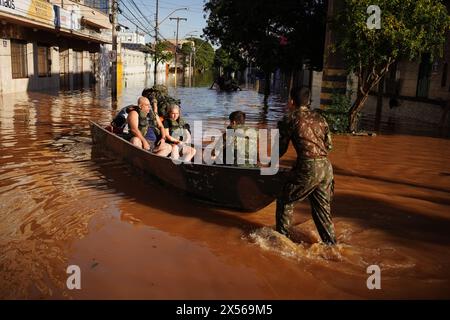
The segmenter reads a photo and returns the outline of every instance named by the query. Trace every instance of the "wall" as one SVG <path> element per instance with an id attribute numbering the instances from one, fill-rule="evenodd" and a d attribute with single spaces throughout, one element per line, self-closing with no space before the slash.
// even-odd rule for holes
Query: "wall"
<path id="1" fill-rule="evenodd" d="M 28 78 L 16 79 L 12 79 L 11 54 L 11 39 L 0 39 L 0 94 L 28 91 L 48 90 L 49 89 L 56 90 L 60 89 L 60 61 L 59 52 L 60 48 L 57 46 L 51 46 L 50 51 L 52 63 L 51 66 L 51 77 L 39 77 L 37 63 L 38 59 L 37 54 L 37 42 L 27 42 L 27 62 Z M 92 70 L 89 51 L 83 51 L 83 67 L 82 71 L 83 83 L 85 87 L 89 85 L 91 81 L 91 74 L 96 70 Z M 73 49 L 69 48 L 69 89 L 73 89 L 74 85 L 73 78 L 73 68 L 74 62 L 73 53 Z"/>
<path id="2" fill-rule="evenodd" d="M 390 108 L 389 105 L 390 98 L 385 97 L 383 100 L 382 116 L 381 121 L 386 121 L 390 118 L 398 118 L 416 120 L 425 123 L 438 125 L 440 124 L 443 116 L 444 109 L 442 106 L 434 104 L 416 101 L 400 101 L 400 105 L 398 107 Z M 377 98 L 376 96 L 370 96 L 362 112 L 366 115 L 374 116 L 376 112 Z M 446 126 L 450 126 L 449 119 L 448 117 Z"/>

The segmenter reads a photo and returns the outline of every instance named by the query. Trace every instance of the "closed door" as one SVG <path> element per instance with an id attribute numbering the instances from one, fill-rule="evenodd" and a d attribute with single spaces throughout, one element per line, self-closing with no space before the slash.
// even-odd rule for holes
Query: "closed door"
<path id="1" fill-rule="evenodd" d="M 82 86 L 83 84 L 83 61 L 82 56 L 83 52 L 81 51 L 73 51 L 73 64 L 74 82 L 74 86 Z"/>
<path id="2" fill-rule="evenodd" d="M 60 87 L 63 88 L 68 88 L 70 83 L 69 80 L 69 74 L 70 76 L 69 69 L 69 50 L 67 49 L 62 49 L 59 54 L 60 58 Z"/>

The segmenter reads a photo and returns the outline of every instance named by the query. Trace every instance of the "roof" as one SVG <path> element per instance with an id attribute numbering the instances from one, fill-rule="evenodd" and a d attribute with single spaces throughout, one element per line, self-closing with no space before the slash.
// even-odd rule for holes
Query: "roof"
<path id="1" fill-rule="evenodd" d="M 122 43 L 121 45 L 123 49 L 139 51 L 149 53 L 153 52 L 152 51 L 148 46 L 140 44 L 130 43 Z"/>

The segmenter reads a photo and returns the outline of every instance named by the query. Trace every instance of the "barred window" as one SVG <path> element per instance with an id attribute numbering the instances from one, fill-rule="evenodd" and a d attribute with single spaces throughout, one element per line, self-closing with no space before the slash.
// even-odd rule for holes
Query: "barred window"
<path id="1" fill-rule="evenodd" d="M 27 46 L 26 42 L 17 40 L 11 40 L 11 55 L 12 77 L 13 79 L 24 78 L 28 78 L 27 61 Z"/>
<path id="2" fill-rule="evenodd" d="M 445 63 L 443 67 L 443 70 L 441 82 L 441 87 L 446 87 L 447 83 L 448 71 L 448 63 Z"/>
<path id="3" fill-rule="evenodd" d="M 38 55 L 38 75 L 41 77 L 46 77 L 51 76 L 51 55 L 50 48 L 48 47 L 43 46 L 39 46 L 37 47 Z"/>

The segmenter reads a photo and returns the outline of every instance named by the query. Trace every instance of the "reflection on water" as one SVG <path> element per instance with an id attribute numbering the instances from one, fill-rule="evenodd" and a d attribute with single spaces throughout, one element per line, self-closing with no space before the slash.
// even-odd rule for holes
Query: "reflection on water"
<path id="1" fill-rule="evenodd" d="M 117 109 L 135 102 L 143 88 L 142 79 L 128 80 L 117 104 L 112 106 L 108 89 L 96 88 L 85 91 L 4 95 L 0 100 L 0 294 L 2 298 L 172 298 L 182 299 L 251 298 L 255 299 L 344 298 L 449 298 L 450 294 L 450 167 L 450 142 L 445 139 L 422 136 L 394 135 L 371 137 L 334 136 L 335 147 L 331 156 L 336 176 L 336 193 L 332 208 L 339 244 L 335 249 L 321 245 L 306 203 L 297 205 L 294 235 L 301 244 L 294 244 L 273 231 L 275 204 L 270 205 L 257 213 L 245 214 L 208 206 L 192 200 L 142 176 L 131 167 L 91 148 L 88 119 L 108 123 Z M 223 93 L 208 89 L 213 79 L 205 77 L 170 88 L 170 93 L 181 99 L 183 113 L 188 121 L 203 120 L 206 128 L 224 128 L 229 113 L 235 110 L 245 110 L 250 126 L 274 127 L 283 114 L 284 102 L 272 96 L 268 108 L 263 108 L 263 97 L 251 90 L 232 93 Z M 70 263 L 82 268 L 82 290 L 74 292 L 65 289 L 66 269 Z M 382 291 L 369 291 L 366 286 L 366 267 L 377 263 L 382 269 Z M 291 164 L 295 155 L 290 149 L 282 163 Z"/>

